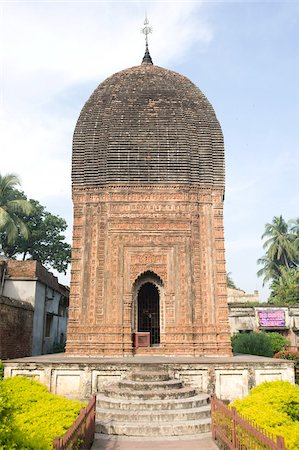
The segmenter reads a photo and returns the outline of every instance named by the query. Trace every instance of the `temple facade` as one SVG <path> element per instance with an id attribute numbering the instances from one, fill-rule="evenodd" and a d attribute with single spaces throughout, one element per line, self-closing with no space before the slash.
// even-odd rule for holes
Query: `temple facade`
<path id="1" fill-rule="evenodd" d="M 76 126 L 73 143 L 72 186 L 74 213 L 71 284 L 67 350 L 68 355 L 126 356 L 138 354 L 156 355 L 227 356 L 231 354 L 227 299 L 223 222 L 223 205 L 225 184 L 223 135 L 212 106 L 200 90 L 187 78 L 177 73 L 154 65 L 147 51 L 142 64 L 114 74 L 99 85 L 84 106 Z"/>

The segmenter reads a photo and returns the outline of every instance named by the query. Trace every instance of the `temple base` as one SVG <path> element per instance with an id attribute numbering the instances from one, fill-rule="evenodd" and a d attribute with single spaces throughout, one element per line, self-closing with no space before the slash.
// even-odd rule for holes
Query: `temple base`
<path id="1" fill-rule="evenodd" d="M 284 380 L 294 383 L 294 369 L 293 362 L 282 360 L 249 355 L 240 355 L 232 357 L 174 357 L 160 356 L 110 357 L 71 357 L 65 354 L 53 354 L 5 361 L 5 378 L 18 375 L 34 378 L 46 386 L 52 392 L 73 399 L 89 399 L 94 393 L 101 392 L 104 386 L 118 381 L 127 377 L 134 371 L 149 369 L 168 371 L 170 377 L 182 380 L 185 384 L 194 386 L 198 391 L 210 394 L 215 393 L 219 399 L 231 401 L 246 396 L 251 388 L 265 381 Z"/>

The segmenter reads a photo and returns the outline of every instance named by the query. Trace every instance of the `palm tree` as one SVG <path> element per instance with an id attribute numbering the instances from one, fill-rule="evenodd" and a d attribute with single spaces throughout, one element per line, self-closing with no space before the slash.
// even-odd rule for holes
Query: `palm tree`
<path id="1" fill-rule="evenodd" d="M 289 226 L 291 233 L 293 244 L 297 252 L 297 257 L 295 261 L 296 266 L 299 266 L 299 218 L 295 219 L 293 219 L 289 221 Z"/>
<path id="2" fill-rule="evenodd" d="M 263 285 L 267 282 L 271 280 L 278 280 L 281 274 L 280 270 L 279 265 L 276 261 L 271 260 L 268 256 L 269 255 L 266 255 L 261 258 L 259 258 L 257 262 L 259 265 L 263 265 L 263 266 L 257 273 L 258 277 L 264 276 Z"/>
<path id="3" fill-rule="evenodd" d="M 286 270 L 296 266 L 296 261 L 298 261 L 298 252 L 295 245 L 296 237 L 294 233 L 289 230 L 289 226 L 285 221 L 282 216 L 274 217 L 272 223 L 267 223 L 265 227 L 265 231 L 262 236 L 263 239 L 268 237 L 263 246 L 266 251 L 266 255 L 258 260 L 258 264 L 262 264 L 264 267 L 258 271 L 258 276 L 264 276 L 264 283 L 270 279 L 277 280 L 281 275 L 281 268 L 285 266 Z"/>
<path id="4" fill-rule="evenodd" d="M 295 248 L 293 244 L 294 241 L 289 229 L 288 225 L 285 221 L 282 216 L 274 217 L 271 224 L 267 223 L 265 227 L 265 231 L 261 238 L 269 237 L 270 238 L 264 242 L 263 248 L 266 249 L 268 257 L 272 260 L 277 261 L 279 265 L 282 265 L 289 269 L 294 266 L 294 262 L 297 257 L 297 253 Z"/>
<path id="5" fill-rule="evenodd" d="M 281 267 L 281 275 L 279 279 L 272 282 L 271 287 L 271 294 L 269 302 L 275 304 L 299 304 L 299 268 L 286 269 L 285 267 Z"/>
<path id="6" fill-rule="evenodd" d="M 6 243 L 10 245 L 15 242 L 19 234 L 27 239 L 29 235 L 27 225 L 23 222 L 22 217 L 30 215 L 33 211 L 33 207 L 31 203 L 25 199 L 23 194 L 17 188 L 20 184 L 20 180 L 18 176 L 14 174 L 9 174 L 2 176 L 0 173 L 0 230 Z"/>

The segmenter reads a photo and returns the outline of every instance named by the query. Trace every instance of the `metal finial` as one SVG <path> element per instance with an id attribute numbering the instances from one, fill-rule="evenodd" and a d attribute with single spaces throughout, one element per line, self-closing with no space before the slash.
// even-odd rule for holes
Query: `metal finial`
<path id="1" fill-rule="evenodd" d="M 144 23 L 144 27 L 141 30 L 141 31 L 145 36 L 145 41 L 146 45 L 145 54 L 142 61 L 142 64 L 153 64 L 149 51 L 148 46 L 148 35 L 153 32 L 153 30 L 151 26 L 149 26 L 149 21 L 146 14 Z"/>
<path id="2" fill-rule="evenodd" d="M 147 17 L 147 15 L 144 22 L 144 26 L 145 25 L 141 30 L 141 31 L 145 36 L 146 46 L 148 46 L 148 35 L 153 31 L 151 26 L 149 26 L 149 21 Z"/>

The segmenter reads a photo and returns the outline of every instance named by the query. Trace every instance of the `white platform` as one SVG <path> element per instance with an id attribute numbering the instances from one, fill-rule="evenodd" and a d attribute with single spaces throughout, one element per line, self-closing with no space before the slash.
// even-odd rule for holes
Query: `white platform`
<path id="1" fill-rule="evenodd" d="M 145 369 L 162 368 L 168 371 L 171 377 L 179 379 L 203 392 L 210 394 L 216 393 L 217 397 L 223 400 L 232 400 L 246 396 L 251 388 L 265 381 L 284 380 L 294 383 L 294 365 L 291 361 L 248 355 L 239 355 L 231 357 L 212 357 L 206 358 L 150 356 L 139 356 L 122 358 L 84 357 L 72 357 L 65 354 L 52 354 L 5 361 L 5 377 L 20 375 L 34 378 L 44 384 L 52 392 L 72 399 L 89 399 L 91 395 L 102 390 L 104 385 L 111 384 L 124 378 L 133 371 L 141 368 Z"/>

